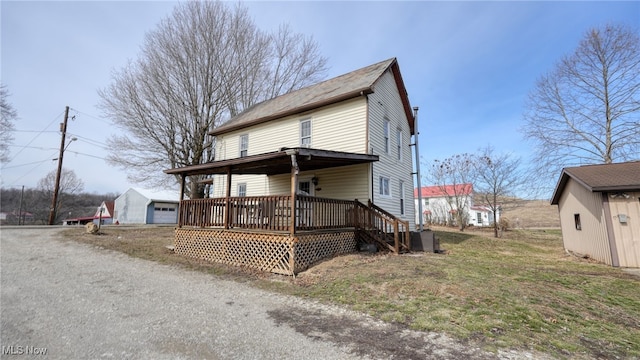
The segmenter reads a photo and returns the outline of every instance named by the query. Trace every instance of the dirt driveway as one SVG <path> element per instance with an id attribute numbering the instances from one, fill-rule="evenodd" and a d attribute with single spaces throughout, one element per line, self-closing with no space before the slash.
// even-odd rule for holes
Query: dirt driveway
<path id="1" fill-rule="evenodd" d="M 122 254 L 73 242 L 56 241 L 57 228 L 4 228 L 0 229 L 0 335 L 3 357 L 10 354 L 36 355 L 46 353 L 46 358 L 65 359 L 111 358 L 120 359 L 376 359 L 490 359 L 501 358 L 520 359 L 531 358 L 531 354 L 515 352 L 491 354 L 466 346 L 440 334 L 416 332 L 375 321 L 366 316 L 337 307 L 328 306 L 267 292 L 209 275 L 128 257 Z"/>

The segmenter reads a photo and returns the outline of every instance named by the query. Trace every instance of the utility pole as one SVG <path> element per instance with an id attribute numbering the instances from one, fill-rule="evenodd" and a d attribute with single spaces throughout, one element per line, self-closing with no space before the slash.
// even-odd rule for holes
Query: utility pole
<path id="1" fill-rule="evenodd" d="M 62 131 L 60 150 L 58 160 L 58 165 L 56 178 L 52 202 L 50 210 L 49 221 L 49 225 L 54 225 L 56 214 L 56 207 L 58 196 L 63 160 L 66 133 L 68 116 L 69 112 L 69 106 L 66 106 L 64 120 L 61 124 L 61 133 Z"/>

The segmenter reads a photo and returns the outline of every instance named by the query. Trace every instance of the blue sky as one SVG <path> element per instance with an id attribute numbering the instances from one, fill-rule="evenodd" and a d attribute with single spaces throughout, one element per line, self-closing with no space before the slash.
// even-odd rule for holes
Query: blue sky
<path id="1" fill-rule="evenodd" d="M 295 32 L 312 35 L 328 60 L 330 78 L 394 56 L 398 60 L 412 106 L 419 106 L 420 154 L 423 160 L 442 159 L 458 153 L 471 152 L 490 144 L 499 152 L 508 152 L 527 160 L 533 152 L 517 130 L 522 124 L 523 102 L 538 77 L 551 70 L 560 57 L 573 52 L 587 29 L 609 23 L 625 23 L 640 32 L 640 1 L 619 2 L 437 2 L 423 1 L 401 2 L 316 2 L 299 1 L 295 2 L 244 2 L 255 22 L 264 30 L 276 29 L 281 23 L 288 23 Z M 85 191 L 121 193 L 133 185 L 121 171 L 102 160 L 108 151 L 107 138 L 116 131 L 97 109 L 97 90 L 109 86 L 112 71 L 120 69 L 139 55 L 145 33 L 154 29 L 162 18 L 169 16 L 176 3 L 165 1 L 113 1 L 43 2 L 3 0 L 0 4 L 1 28 L 0 78 L 11 93 L 9 101 L 18 112 L 14 144 L 11 148 L 11 162 L 1 165 L 1 187 L 36 187 L 38 180 L 56 168 L 60 136 L 58 130 L 66 105 L 71 106 L 75 120 L 69 122 L 67 133 L 78 138 L 65 151 L 64 166 L 73 170 L 85 182 Z"/>

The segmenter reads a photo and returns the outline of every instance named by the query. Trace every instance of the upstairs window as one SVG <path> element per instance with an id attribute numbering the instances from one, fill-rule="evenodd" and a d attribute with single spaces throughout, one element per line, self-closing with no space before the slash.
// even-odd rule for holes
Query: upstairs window
<path id="1" fill-rule="evenodd" d="M 311 147 L 311 120 L 307 119 L 300 122 L 300 145 L 303 147 Z"/>
<path id="2" fill-rule="evenodd" d="M 240 157 L 244 157 L 248 156 L 248 135 L 246 134 L 240 136 L 239 147 L 239 155 Z"/>
<path id="3" fill-rule="evenodd" d="M 383 130 L 384 140 L 384 152 L 389 155 L 390 149 L 390 124 L 389 120 L 385 119 L 384 120 L 384 126 Z"/>
<path id="4" fill-rule="evenodd" d="M 403 147 L 402 138 L 402 130 L 398 129 L 396 134 L 397 150 L 397 160 L 400 161 L 402 160 L 402 145 Z"/>

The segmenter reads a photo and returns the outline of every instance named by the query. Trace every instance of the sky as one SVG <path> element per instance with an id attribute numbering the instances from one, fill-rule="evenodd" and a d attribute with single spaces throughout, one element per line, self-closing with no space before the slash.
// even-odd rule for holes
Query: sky
<path id="1" fill-rule="evenodd" d="M 392 57 L 397 58 L 411 104 L 419 107 L 418 122 L 420 157 L 424 167 L 434 159 L 443 159 L 456 154 L 476 152 L 489 144 L 498 152 L 521 158 L 525 166 L 534 153 L 519 131 L 523 125 L 524 101 L 539 77 L 551 71 L 557 62 L 574 51 L 587 30 L 610 23 L 625 24 L 640 32 L 640 2 L 591 1 L 587 2 L 417 1 L 370 2 L 354 1 L 324 2 L 295 1 L 279 2 L 244 2 L 257 26 L 270 32 L 285 22 L 294 31 L 314 38 L 328 62 L 328 79 Z M 0 5 L 0 81 L 11 92 L 8 101 L 18 113 L 9 162 L 0 166 L 1 187 L 6 188 L 36 188 L 39 180 L 56 169 L 61 137 L 59 130 L 66 106 L 70 106 L 64 167 L 73 170 L 84 183 L 84 191 L 92 193 L 122 193 L 131 187 L 145 187 L 127 180 L 126 173 L 103 160 L 111 150 L 107 139 L 118 131 L 98 108 L 98 91 L 112 84 L 112 74 L 140 56 L 146 33 L 154 30 L 161 20 L 169 16 L 177 2 L 163 1 L 2 1 Z"/>

